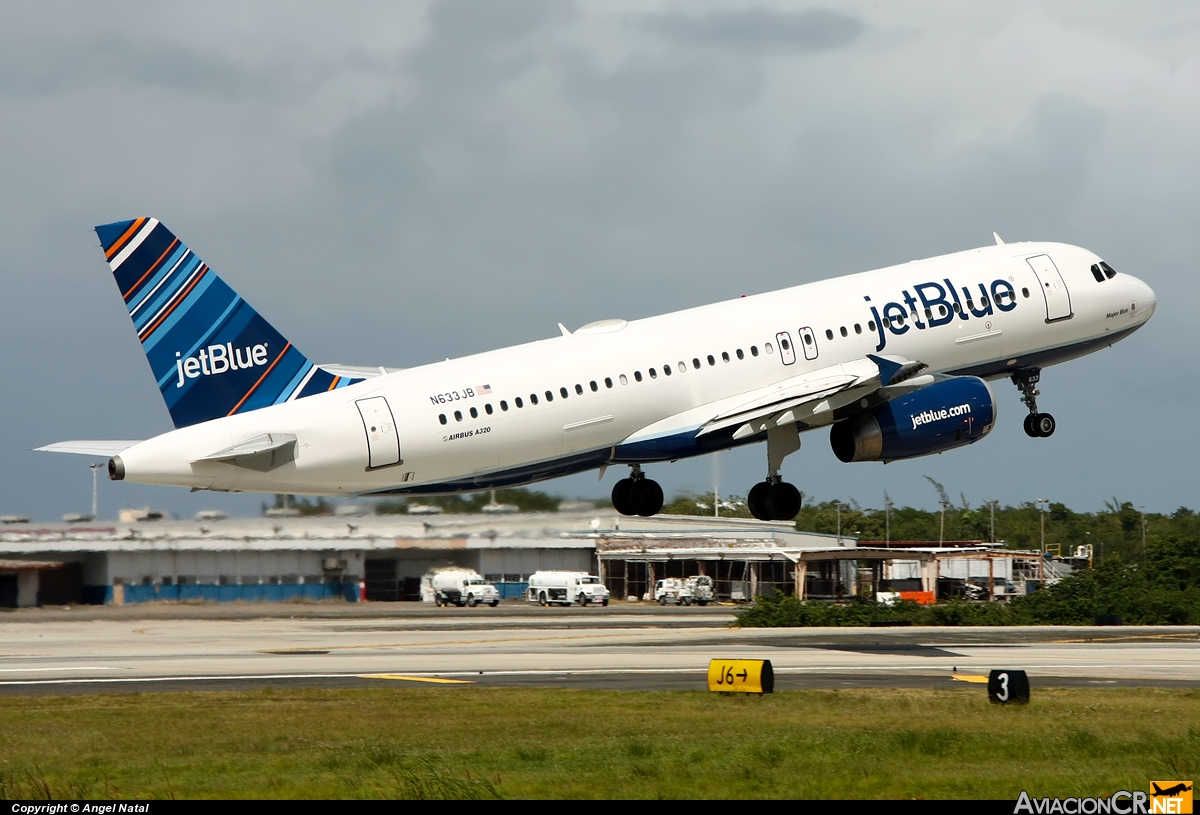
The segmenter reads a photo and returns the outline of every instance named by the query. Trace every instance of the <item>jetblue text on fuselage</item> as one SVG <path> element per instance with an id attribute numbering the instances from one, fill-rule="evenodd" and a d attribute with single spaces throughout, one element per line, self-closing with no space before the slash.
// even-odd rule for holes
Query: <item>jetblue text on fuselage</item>
<path id="1" fill-rule="evenodd" d="M 230 370 L 236 370 L 262 366 L 268 363 L 266 343 L 235 349 L 231 343 L 210 345 L 200 350 L 195 357 L 181 358 L 181 352 L 176 352 L 176 364 L 178 377 L 177 388 L 183 387 L 186 379 L 194 379 L 202 375 L 207 376 L 220 374 Z"/>
<path id="2" fill-rule="evenodd" d="M 878 336 L 877 352 L 883 350 L 887 343 L 885 328 L 893 334 L 902 336 L 912 328 L 919 330 L 945 325 L 956 319 L 983 318 L 994 314 L 993 307 L 1003 312 L 1011 311 L 1017 305 L 1015 289 L 1011 282 L 1001 279 L 995 280 L 989 285 L 977 283 L 978 295 L 973 294 L 970 286 L 956 287 L 948 277 L 939 282 L 924 282 L 911 287 L 916 296 L 907 289 L 901 291 L 901 302 L 888 302 L 882 308 L 882 315 L 875 305 L 870 306 Z M 871 297 L 864 297 L 864 301 L 871 302 Z"/>

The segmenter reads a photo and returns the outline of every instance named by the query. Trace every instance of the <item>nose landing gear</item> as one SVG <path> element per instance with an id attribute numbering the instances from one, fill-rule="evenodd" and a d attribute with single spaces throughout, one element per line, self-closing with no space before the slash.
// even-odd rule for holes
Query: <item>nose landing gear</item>
<path id="1" fill-rule="evenodd" d="M 1029 437 L 1048 437 L 1052 435 L 1056 428 L 1055 418 L 1051 414 L 1038 412 L 1036 398 L 1040 393 L 1036 386 L 1040 379 L 1040 369 L 1033 368 L 1020 370 L 1011 375 L 1011 379 L 1020 391 L 1022 395 L 1021 400 L 1030 410 L 1024 421 L 1024 430 Z"/>
<path id="2" fill-rule="evenodd" d="M 632 467 L 631 477 L 619 480 L 614 486 L 611 497 L 614 508 L 623 515 L 649 517 L 661 511 L 664 501 L 663 489 L 656 481 L 646 478 L 639 465 L 635 463 Z"/>

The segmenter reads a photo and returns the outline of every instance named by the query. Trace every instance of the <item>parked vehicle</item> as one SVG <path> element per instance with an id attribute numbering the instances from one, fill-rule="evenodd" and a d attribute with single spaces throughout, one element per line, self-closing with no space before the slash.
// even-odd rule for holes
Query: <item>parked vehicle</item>
<path id="1" fill-rule="evenodd" d="M 451 605 L 474 607 L 481 603 L 485 603 L 492 607 L 496 607 L 501 597 L 496 587 L 486 582 L 481 575 L 470 569 L 448 568 L 431 571 L 422 577 L 421 598 L 427 602 L 431 600 L 439 607 Z"/>
<path id="2" fill-rule="evenodd" d="M 566 606 L 576 603 L 582 606 L 597 603 L 603 606 L 608 606 L 610 593 L 598 577 L 585 572 L 565 571 L 538 571 L 530 576 L 527 592 L 527 601 L 544 606 L 554 604 Z"/>
<path id="3" fill-rule="evenodd" d="M 657 581 L 655 585 L 654 599 L 662 605 L 672 604 L 679 605 L 689 605 L 693 603 L 704 606 L 714 598 L 713 582 L 711 577 L 700 575 L 687 578 L 665 578 Z"/>

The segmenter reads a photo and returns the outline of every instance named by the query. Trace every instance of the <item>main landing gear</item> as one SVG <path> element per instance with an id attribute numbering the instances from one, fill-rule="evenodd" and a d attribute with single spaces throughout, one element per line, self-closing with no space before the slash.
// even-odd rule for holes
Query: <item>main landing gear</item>
<path id="1" fill-rule="evenodd" d="M 647 517 L 657 514 L 662 508 L 664 501 L 663 489 L 656 481 L 646 478 L 639 465 L 635 464 L 632 467 L 631 477 L 618 481 L 612 491 L 612 502 L 617 511 L 624 515 L 631 516 L 636 515 Z"/>
<path id="2" fill-rule="evenodd" d="M 796 516 L 802 505 L 802 495 L 795 486 L 782 480 L 779 471 L 784 457 L 800 448 L 799 434 L 794 424 L 768 428 L 767 434 L 768 474 L 767 479 L 754 485 L 747 497 L 747 505 L 752 515 L 760 520 L 789 521 Z"/>
<path id="3" fill-rule="evenodd" d="M 1050 414 L 1038 412 L 1036 399 L 1040 392 L 1036 386 L 1040 379 L 1040 369 L 1033 368 L 1017 371 L 1010 377 L 1022 394 L 1021 401 L 1029 408 L 1029 412 L 1024 421 L 1024 430 L 1029 437 L 1049 437 L 1054 433 L 1056 426 L 1055 418 Z"/>

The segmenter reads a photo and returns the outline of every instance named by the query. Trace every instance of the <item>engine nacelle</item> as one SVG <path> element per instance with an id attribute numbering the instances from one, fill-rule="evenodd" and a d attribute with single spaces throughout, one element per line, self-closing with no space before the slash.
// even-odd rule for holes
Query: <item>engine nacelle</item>
<path id="1" fill-rule="evenodd" d="M 995 423 L 996 407 L 989 385 L 981 379 L 967 376 L 945 378 L 895 397 L 859 415 L 835 424 L 831 430 L 830 439 L 833 452 L 842 462 L 863 461 L 891 461 L 937 453 L 977 441 L 989 433 Z"/>

